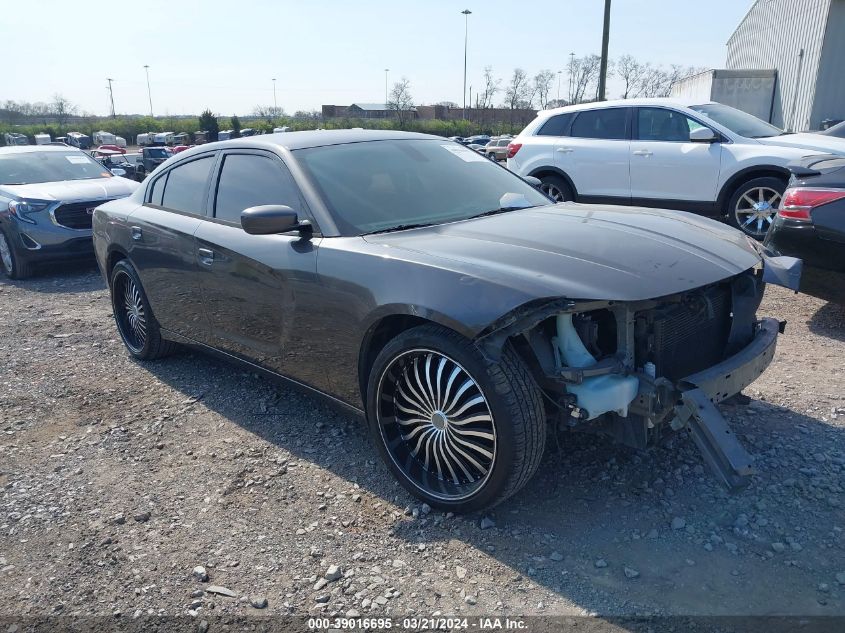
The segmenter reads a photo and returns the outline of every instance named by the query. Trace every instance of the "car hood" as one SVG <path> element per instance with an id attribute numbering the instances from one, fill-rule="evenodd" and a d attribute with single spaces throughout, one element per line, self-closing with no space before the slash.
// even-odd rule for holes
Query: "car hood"
<path id="1" fill-rule="evenodd" d="M 756 265 L 761 258 L 750 239 L 740 232 L 715 221 L 682 212 L 631 207 L 563 203 L 425 228 L 367 236 L 366 240 L 373 245 L 422 255 L 424 263 L 455 269 L 472 276 L 512 287 L 534 297 L 552 296 L 579 299 L 633 301 L 655 298 L 707 285 L 738 274 Z M 400 256 L 395 250 L 382 256 Z"/>
<path id="2" fill-rule="evenodd" d="M 845 155 L 845 139 L 813 133 L 795 133 L 772 137 L 756 139 L 761 143 L 767 145 L 790 147 L 802 148 L 815 151 L 822 151 L 832 153 Z"/>
<path id="3" fill-rule="evenodd" d="M 1 185 L 0 189 L 17 197 L 40 200 L 53 200 L 65 202 L 97 200 L 104 200 L 129 196 L 140 184 L 136 182 L 122 177 L 111 177 L 88 180 L 65 181 L 19 185 Z"/>

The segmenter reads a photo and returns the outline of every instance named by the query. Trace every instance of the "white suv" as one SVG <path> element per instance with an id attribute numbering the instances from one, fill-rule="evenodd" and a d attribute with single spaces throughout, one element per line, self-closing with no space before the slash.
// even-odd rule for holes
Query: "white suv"
<path id="1" fill-rule="evenodd" d="M 634 99 L 577 105 L 543 111 L 509 144 L 507 167 L 522 176 L 533 176 L 542 180 L 542 188 L 555 199 L 680 209 L 724 218 L 753 237 L 762 238 L 771 223 L 790 175 L 785 165 L 808 154 L 827 153 L 845 154 L 845 139 L 811 133 L 787 134 L 758 118 L 725 105 L 670 99 Z"/>

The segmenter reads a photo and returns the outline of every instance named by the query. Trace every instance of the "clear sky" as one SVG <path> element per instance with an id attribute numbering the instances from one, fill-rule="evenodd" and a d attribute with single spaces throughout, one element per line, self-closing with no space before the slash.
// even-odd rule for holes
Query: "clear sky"
<path id="1" fill-rule="evenodd" d="M 0 0 L 0 100 L 49 101 L 58 91 L 82 109 L 98 114 L 108 114 L 107 77 L 113 78 L 117 113 L 143 113 L 149 110 L 143 64 L 149 64 L 154 114 L 196 113 L 207 107 L 222 115 L 250 113 L 257 104 L 273 105 L 272 78 L 276 78 L 278 104 L 287 111 L 318 109 L 322 103 L 381 102 L 384 98 L 385 68 L 389 68 L 389 83 L 406 76 L 417 104 L 450 100 L 460 103 L 463 78 L 464 7 L 474 12 L 469 17 L 468 84 L 479 88 L 484 67 L 489 64 L 504 81 L 516 66 L 532 74 L 546 68 L 556 71 L 565 69 L 569 53 L 600 53 L 603 0 L 425 0 L 417 3 L 380 0 L 136 0 Z M 610 47 L 611 58 L 626 54 L 651 63 L 723 67 L 726 41 L 751 4 L 751 0 L 710 0 L 704 4 L 687 0 L 613 0 Z M 619 96 L 611 79 L 609 97 Z"/>

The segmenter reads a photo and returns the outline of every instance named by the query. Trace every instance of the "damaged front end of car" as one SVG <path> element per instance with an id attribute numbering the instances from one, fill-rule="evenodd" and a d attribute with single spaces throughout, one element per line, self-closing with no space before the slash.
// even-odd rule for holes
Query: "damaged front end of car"
<path id="1" fill-rule="evenodd" d="M 481 332 L 475 341 L 484 354 L 495 360 L 509 340 L 531 364 L 539 385 L 554 405 L 546 407 L 551 417 L 568 428 L 606 434 L 622 443 L 639 449 L 658 444 L 673 432 L 686 431 L 696 443 L 712 473 L 731 490 L 747 485 L 753 472 L 753 461 L 715 405 L 737 394 L 765 371 L 774 356 L 778 333 L 783 333 L 785 323 L 756 316 L 767 282 L 797 287 L 801 261 L 784 258 L 771 258 L 762 253 L 761 265 L 742 273 L 705 286 L 654 299 L 639 301 L 575 301 L 564 299 L 536 301 L 516 309 Z"/>

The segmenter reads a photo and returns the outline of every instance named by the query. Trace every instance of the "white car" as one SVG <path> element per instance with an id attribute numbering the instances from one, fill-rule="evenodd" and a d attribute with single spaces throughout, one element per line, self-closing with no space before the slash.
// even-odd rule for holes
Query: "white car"
<path id="1" fill-rule="evenodd" d="M 723 218 L 757 239 L 764 236 L 776 213 L 790 174 L 785 165 L 807 155 L 822 153 L 845 154 L 845 139 L 809 133 L 789 134 L 753 116 L 723 104 L 674 99 L 635 99 L 576 105 L 543 111 L 509 144 L 507 167 L 519 175 L 540 178 L 544 192 L 556 199 L 678 209 Z"/>

